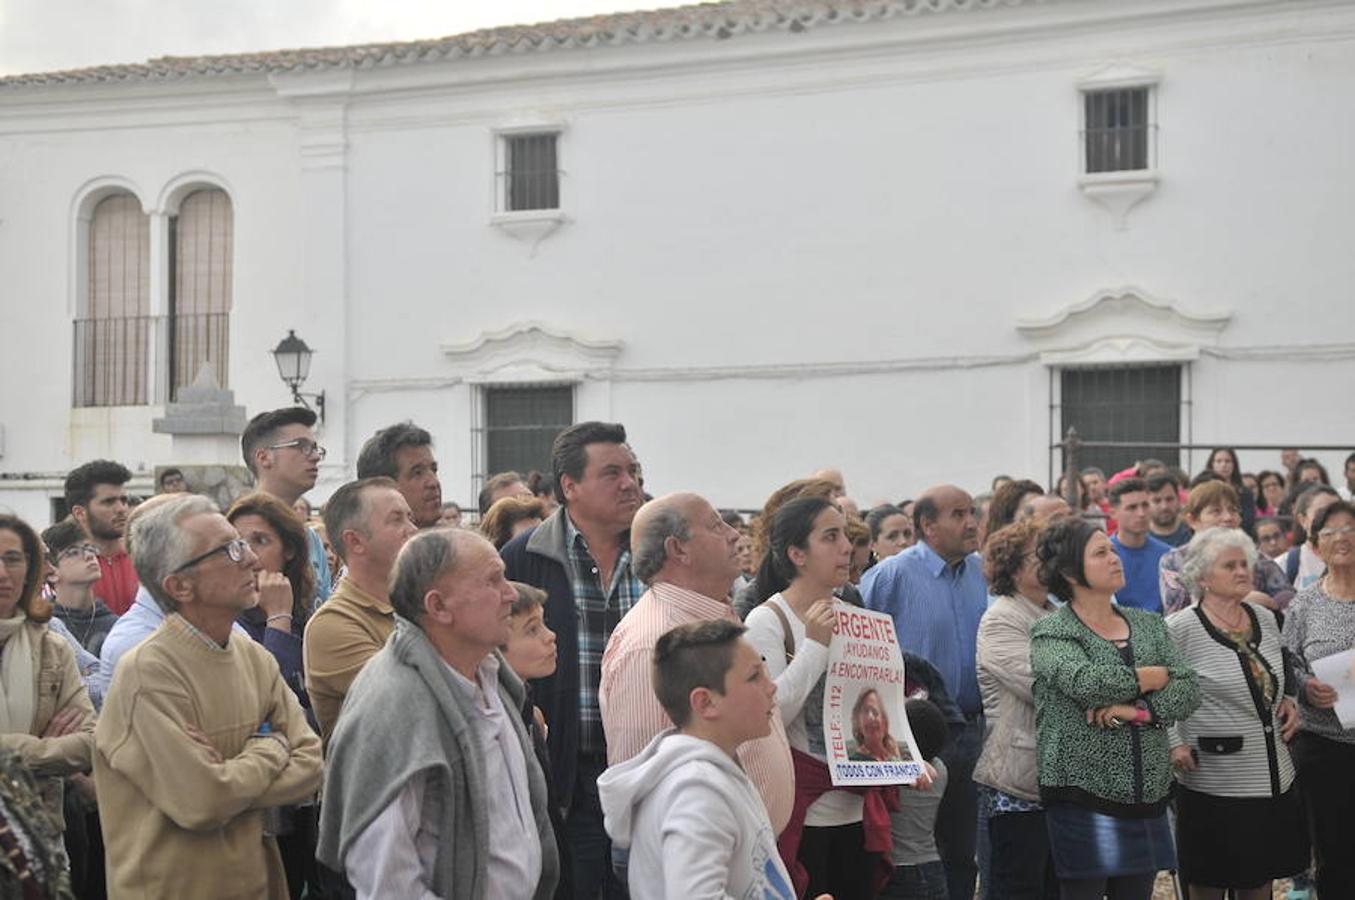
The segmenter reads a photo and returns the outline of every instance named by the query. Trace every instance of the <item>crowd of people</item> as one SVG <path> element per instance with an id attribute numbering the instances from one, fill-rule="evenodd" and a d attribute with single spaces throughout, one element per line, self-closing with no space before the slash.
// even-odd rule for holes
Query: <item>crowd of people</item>
<path id="1" fill-rule="evenodd" d="M 1335 487 L 1322 465 L 1286 450 L 1277 469 L 1247 475 L 1224 447 L 1194 477 L 1151 459 L 1110 475 L 1088 468 L 1054 486 L 1001 476 L 979 497 L 951 484 L 861 510 L 833 468 L 785 483 L 749 518 L 688 490 L 651 498 L 623 425 L 590 421 L 564 429 L 553 443 L 550 474 L 496 473 L 485 480 L 473 523 L 443 497 L 431 434 L 408 421 L 378 431 L 361 447 L 354 480 L 335 489 L 316 515 L 307 500 L 325 456 L 312 411 L 294 406 L 254 416 L 240 440 L 255 487 L 222 511 L 178 469 L 162 470 L 155 497 L 129 497 L 127 468 L 102 459 L 72 469 L 64 485 L 69 516 L 40 532 L 15 515 L 0 518 L 0 895 L 17 897 L 606 898 L 1149 898 L 1160 872 L 1172 871 L 1191 898 L 1262 898 L 1287 879 L 1291 896 L 1355 897 L 1355 860 L 1345 847 L 1355 818 L 1355 713 L 1342 707 L 1355 635 L 1355 453 Z M 891 616 L 903 661 L 907 729 L 924 765 L 914 784 L 844 788 L 831 780 L 825 734 L 825 679 L 842 612 L 853 605 Z M 900 759 L 899 728 L 876 690 L 851 705 L 851 759 Z"/>

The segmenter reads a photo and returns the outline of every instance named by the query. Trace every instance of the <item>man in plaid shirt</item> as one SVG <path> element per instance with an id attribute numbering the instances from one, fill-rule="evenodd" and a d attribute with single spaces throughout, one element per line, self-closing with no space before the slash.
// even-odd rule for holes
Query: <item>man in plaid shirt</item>
<path id="1" fill-rule="evenodd" d="M 644 593 L 644 585 L 631 573 L 629 537 L 630 523 L 643 500 L 639 467 L 621 424 L 588 422 L 568 428 L 557 437 L 552 448 L 554 490 L 561 507 L 539 526 L 511 540 L 501 551 L 508 577 L 546 590 L 545 621 L 557 636 L 558 665 L 555 675 L 534 682 L 534 697 L 547 718 L 549 753 L 558 799 L 565 812 L 574 897 L 593 899 L 599 896 L 624 897 L 624 889 L 611 874 L 610 850 L 595 782 L 608 763 L 598 701 L 602 653 L 615 626 Z"/>

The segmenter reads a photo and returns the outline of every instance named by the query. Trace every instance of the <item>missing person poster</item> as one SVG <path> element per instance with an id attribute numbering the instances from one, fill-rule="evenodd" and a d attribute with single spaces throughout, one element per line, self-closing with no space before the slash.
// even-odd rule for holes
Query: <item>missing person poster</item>
<path id="1" fill-rule="evenodd" d="M 924 770 L 905 712 L 906 695 L 903 663 L 892 618 L 888 614 L 837 604 L 838 616 L 830 649 L 824 696 L 825 749 L 834 786 L 860 786 L 914 783 Z"/>

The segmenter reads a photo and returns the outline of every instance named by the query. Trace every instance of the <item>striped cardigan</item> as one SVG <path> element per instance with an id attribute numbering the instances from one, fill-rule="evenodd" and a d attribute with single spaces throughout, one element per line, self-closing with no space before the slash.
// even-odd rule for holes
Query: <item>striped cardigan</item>
<path id="1" fill-rule="evenodd" d="M 1198 605 L 1174 613 L 1166 619 L 1169 634 L 1190 666 L 1196 670 L 1201 690 L 1200 708 L 1171 729 L 1171 746 L 1187 745 L 1197 752 L 1198 769 L 1188 772 L 1178 771 L 1176 777 L 1185 788 L 1222 797 L 1274 797 L 1289 790 L 1295 776 L 1294 766 L 1281 735 L 1277 711 L 1287 689 L 1278 622 L 1272 610 L 1248 603 L 1242 605 L 1251 622 L 1253 641 L 1278 684 L 1273 702 L 1266 708 L 1260 684 L 1255 682 L 1246 658 L 1229 639 L 1215 628 Z"/>

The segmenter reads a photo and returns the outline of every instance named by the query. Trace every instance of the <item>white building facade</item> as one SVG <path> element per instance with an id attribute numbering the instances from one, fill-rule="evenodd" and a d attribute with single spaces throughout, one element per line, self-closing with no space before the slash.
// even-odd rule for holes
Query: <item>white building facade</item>
<path id="1" fill-rule="evenodd" d="M 408 418 L 433 432 L 447 498 L 471 500 L 485 473 L 518 464 L 553 426 L 592 418 L 625 422 L 653 492 L 692 487 L 722 506 L 757 507 L 774 486 L 825 465 L 841 467 L 860 502 L 907 496 L 938 480 L 982 490 L 998 472 L 1048 481 L 1060 458 L 1050 447 L 1069 423 L 1091 438 L 1192 443 L 1334 445 L 1355 441 L 1348 402 L 1355 385 L 1355 174 L 1355 5 L 1343 0 L 819 0 L 783 12 L 737 3 L 495 31 L 409 45 L 180 60 L 0 80 L 0 313 L 12 360 L 0 412 L 0 503 L 46 524 L 65 469 L 96 456 L 118 459 L 143 474 L 174 462 L 168 437 L 150 431 L 172 393 L 207 362 L 250 413 L 290 403 L 269 352 L 292 328 L 317 352 L 304 390 L 326 392 L 321 498 L 352 474 L 359 446 L 376 428 Z M 1244 469 L 1276 468 L 1279 451 L 1242 451 Z M 1344 452 L 1318 454 L 1338 478 Z M 1206 454 L 1181 452 L 1180 464 L 1198 471 Z"/>

